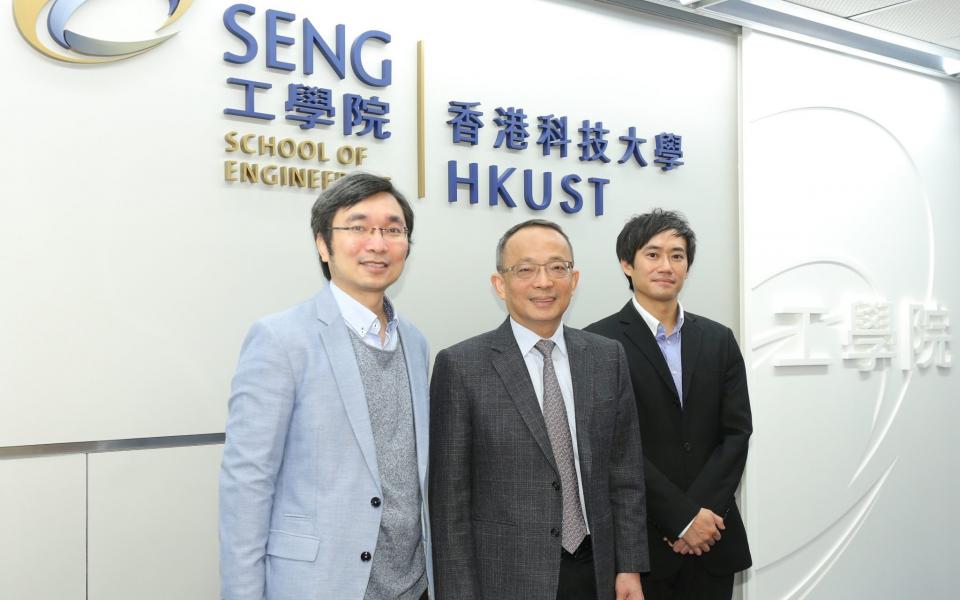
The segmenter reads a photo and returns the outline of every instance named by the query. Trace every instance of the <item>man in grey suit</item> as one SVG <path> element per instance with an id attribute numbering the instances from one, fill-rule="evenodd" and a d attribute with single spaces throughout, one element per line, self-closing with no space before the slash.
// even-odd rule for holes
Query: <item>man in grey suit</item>
<path id="1" fill-rule="evenodd" d="M 570 241 L 556 223 L 533 219 L 513 227 L 499 240 L 493 286 L 505 303 L 510 316 L 499 328 L 444 350 L 437 356 L 431 386 L 431 506 L 437 599 L 443 600 L 642 600 L 640 572 L 648 569 L 643 470 L 637 415 L 624 351 L 619 343 L 563 326 L 561 321 L 578 282 Z"/>
<path id="2" fill-rule="evenodd" d="M 414 212 L 389 180 L 366 174 L 347 175 L 320 196 L 313 207 L 311 224 L 328 286 L 309 301 L 256 322 L 244 342 L 232 389 L 220 481 L 221 590 L 224 600 L 425 600 L 432 581 L 431 547 L 429 542 L 426 483 L 429 418 L 427 382 L 428 350 L 423 335 L 399 316 L 384 292 L 400 276 L 409 252 Z"/>

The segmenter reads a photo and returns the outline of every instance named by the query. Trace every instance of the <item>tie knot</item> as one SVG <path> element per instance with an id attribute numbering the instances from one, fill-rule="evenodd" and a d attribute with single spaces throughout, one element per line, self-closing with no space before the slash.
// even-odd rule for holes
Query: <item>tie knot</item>
<path id="1" fill-rule="evenodd" d="M 556 344 L 551 340 L 542 339 L 535 344 L 535 348 L 542 354 L 545 359 L 550 359 L 554 348 Z"/>

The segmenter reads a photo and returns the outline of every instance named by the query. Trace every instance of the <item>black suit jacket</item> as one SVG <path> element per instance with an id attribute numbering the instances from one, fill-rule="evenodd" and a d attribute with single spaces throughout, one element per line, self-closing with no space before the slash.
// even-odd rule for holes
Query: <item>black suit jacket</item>
<path id="1" fill-rule="evenodd" d="M 562 499 L 559 476 L 542 412 L 508 319 L 499 329 L 462 342 L 437 354 L 431 383 L 430 500 L 436 600 L 556 600 L 561 553 Z M 585 508 L 592 541 L 598 599 L 613 600 L 615 573 L 647 571 L 648 567 L 640 435 L 626 359 L 620 344 L 599 336 L 564 327 L 573 387 L 578 446 Z"/>
<path id="2" fill-rule="evenodd" d="M 745 368 L 740 350 L 730 329 L 709 319 L 686 312 L 681 335 L 682 389 L 684 394 L 682 409 L 672 377 L 654 336 L 630 300 L 618 313 L 590 325 L 586 330 L 620 341 L 626 351 L 641 427 L 646 484 L 651 567 L 650 578 L 657 579 L 675 574 L 684 560 L 699 560 L 710 573 L 723 575 L 746 569 L 752 564 L 743 522 L 734 498 L 745 465 L 752 426 Z M 701 557 L 685 557 L 673 552 L 662 539 L 674 540 L 701 508 L 706 507 L 724 518 L 726 528 L 720 541 Z"/>

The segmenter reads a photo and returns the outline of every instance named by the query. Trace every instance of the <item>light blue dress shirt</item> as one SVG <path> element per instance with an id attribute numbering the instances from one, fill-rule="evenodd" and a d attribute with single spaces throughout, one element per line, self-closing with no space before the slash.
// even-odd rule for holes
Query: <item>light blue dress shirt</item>
<path id="1" fill-rule="evenodd" d="M 549 339 L 556 345 L 551 355 L 563 399 L 572 440 L 574 459 L 583 516 L 589 533 L 589 524 L 585 510 L 585 502 L 579 456 L 572 379 L 562 324 Z M 543 410 L 543 379 L 544 361 L 543 356 L 534 346 L 543 338 L 518 323 L 511 316 L 510 321 L 513 333 L 525 362 L 541 411 Z"/>
<path id="2" fill-rule="evenodd" d="M 634 306 L 649 328 L 655 338 L 669 369 L 677 390 L 681 408 L 683 404 L 681 347 L 681 337 L 680 333 L 684 322 L 684 311 L 678 301 L 678 315 L 676 325 L 671 333 L 667 334 L 663 326 L 653 315 L 643 308 L 634 295 L 633 300 Z"/>
<path id="3" fill-rule="evenodd" d="M 684 312 L 682 306 L 678 301 L 678 315 L 676 325 L 671 333 L 667 335 L 663 326 L 653 315 L 643 308 L 634 295 L 632 299 L 634 306 L 654 336 L 670 371 L 677 390 L 681 408 L 683 404 L 682 370 L 681 351 L 681 331 L 684 321 Z M 695 518 L 679 533 L 678 538 L 683 536 L 694 522 Z"/>

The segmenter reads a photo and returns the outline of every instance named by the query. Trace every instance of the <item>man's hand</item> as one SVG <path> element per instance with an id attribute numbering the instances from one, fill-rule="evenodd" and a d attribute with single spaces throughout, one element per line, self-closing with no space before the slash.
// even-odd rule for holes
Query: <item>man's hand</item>
<path id="1" fill-rule="evenodd" d="M 723 519 L 707 508 L 701 508 L 694 520 L 692 524 L 682 538 L 693 552 L 695 555 L 700 556 L 705 552 L 709 552 L 711 546 L 721 539 L 720 531 L 725 529 Z"/>
<path id="2" fill-rule="evenodd" d="M 639 573 L 618 573 L 615 580 L 616 600 L 644 600 Z"/>
<path id="3" fill-rule="evenodd" d="M 674 542 L 668 544 L 674 552 L 683 555 L 693 554 L 693 551 L 687 543 L 683 539 L 679 539 Z"/>

